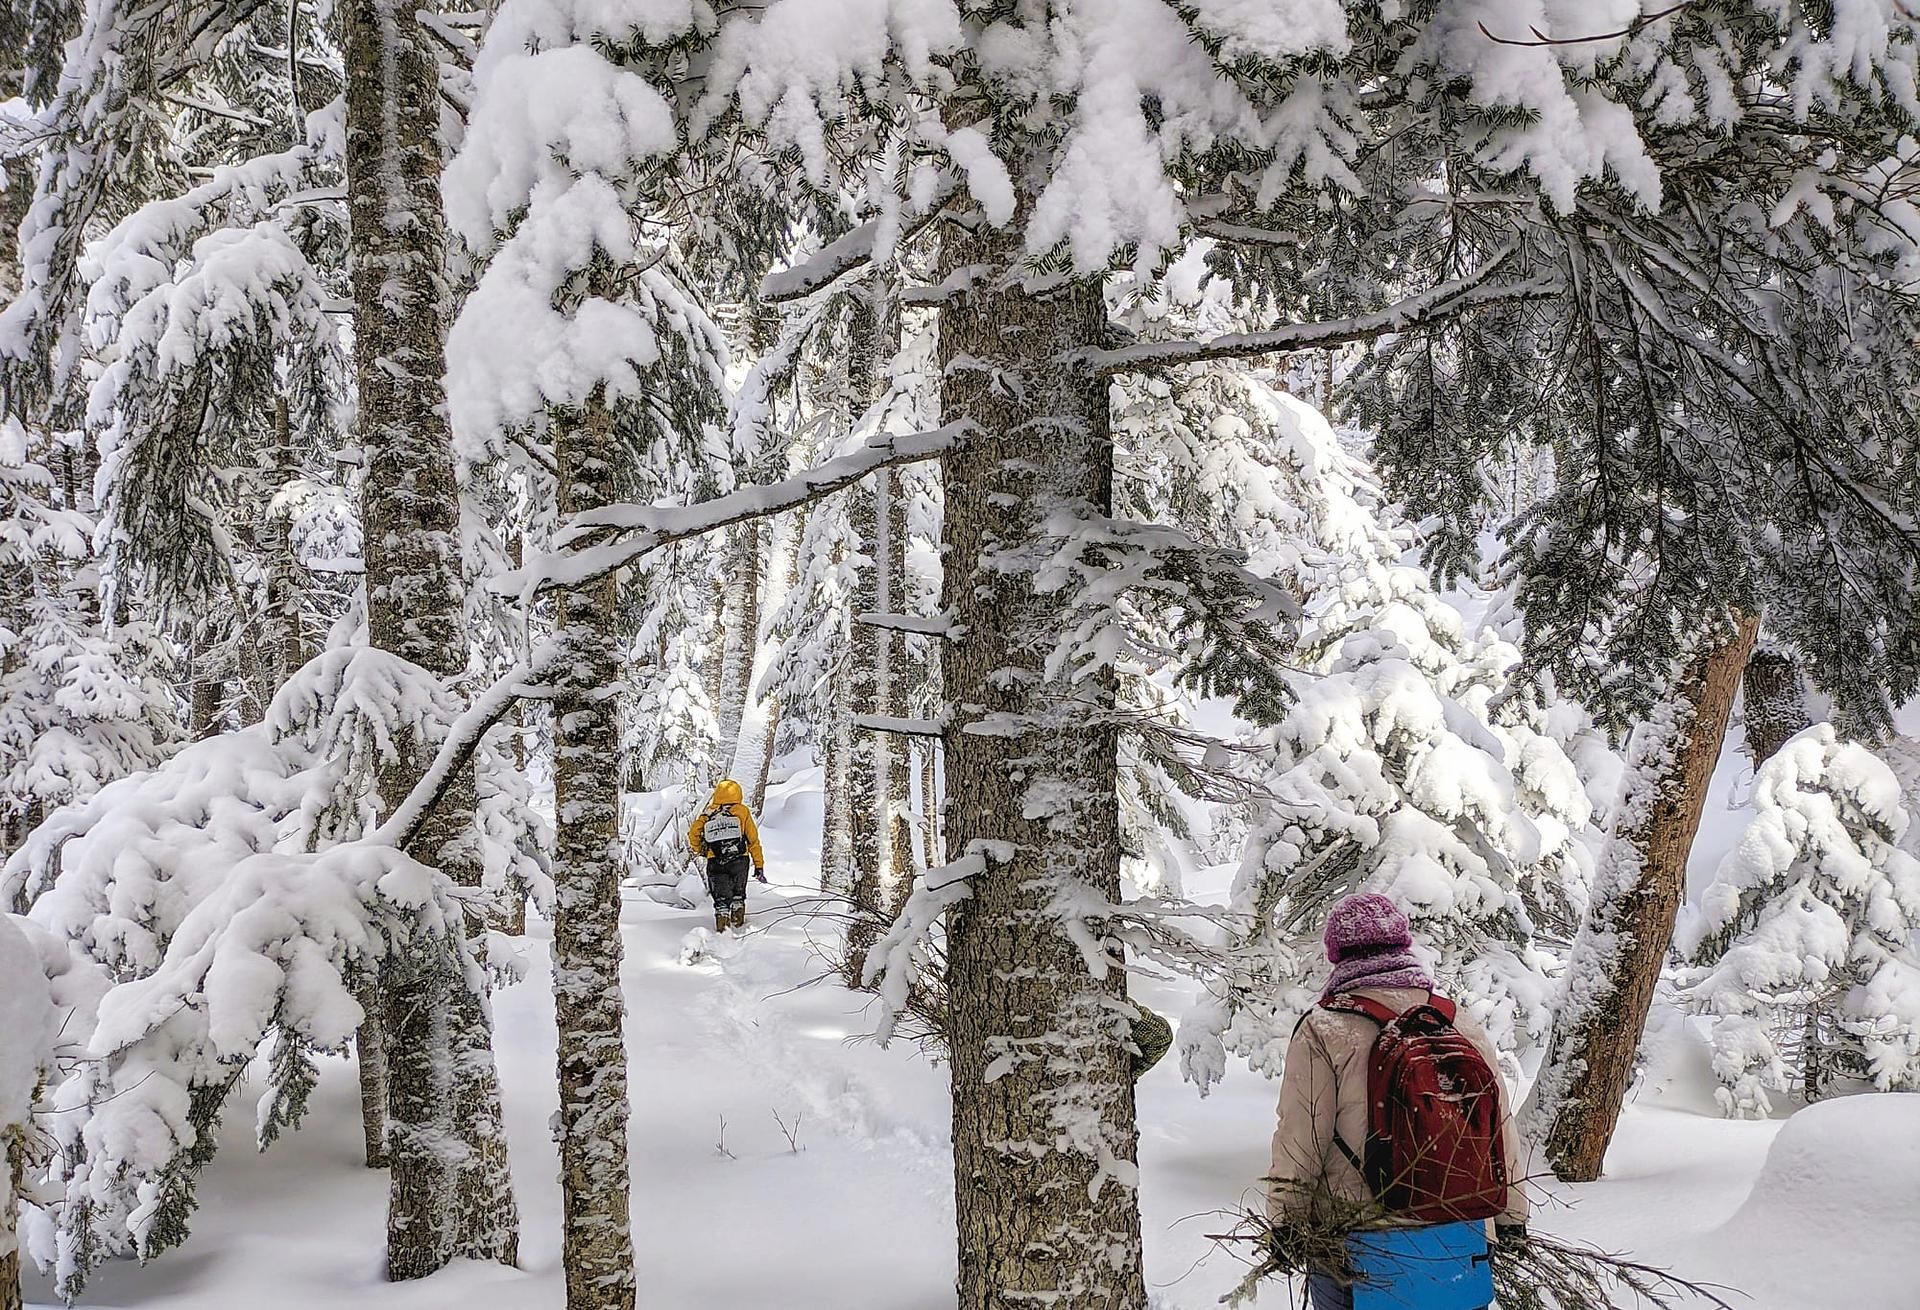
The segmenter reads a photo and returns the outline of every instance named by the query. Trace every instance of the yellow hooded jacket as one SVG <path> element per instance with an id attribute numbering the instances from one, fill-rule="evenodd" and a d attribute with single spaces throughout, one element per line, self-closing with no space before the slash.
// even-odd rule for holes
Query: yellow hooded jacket
<path id="1" fill-rule="evenodd" d="M 728 779 L 718 783 L 707 808 L 693 820 L 688 833 L 689 844 L 694 856 L 707 859 L 710 853 L 703 840 L 704 830 L 710 814 L 723 809 L 738 819 L 755 869 L 764 870 L 765 860 L 755 820 L 750 810 L 744 803 L 742 789 L 736 781 Z"/>

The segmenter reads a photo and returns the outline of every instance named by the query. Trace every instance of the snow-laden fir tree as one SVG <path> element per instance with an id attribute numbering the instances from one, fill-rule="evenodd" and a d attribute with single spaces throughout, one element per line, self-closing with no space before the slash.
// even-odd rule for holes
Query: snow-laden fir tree
<path id="1" fill-rule="evenodd" d="M 113 782 L 87 801 L 56 810 L 0 870 L 0 897 L 25 905 L 29 921 L 117 983 L 109 1008 L 131 1004 L 119 995 L 166 972 L 192 1003 L 121 1011 L 123 1024 L 57 1092 L 47 1123 L 59 1143 L 50 1183 L 62 1198 L 38 1256 L 67 1295 L 76 1294 L 97 1262 L 118 1254 L 151 1255 L 186 1238 L 197 1171 L 211 1158 L 219 1117 L 249 1061 L 264 1051 L 274 1056 L 257 1106 L 261 1146 L 298 1124 L 313 1077 L 312 1050 L 340 1050 L 366 1013 L 358 998 L 389 950 L 458 961 L 458 984 L 480 1001 L 486 957 L 467 948 L 466 925 L 443 877 L 378 848 L 331 863 L 312 854 L 349 850 L 380 814 L 371 779 L 402 742 L 442 733 L 454 707 L 446 690 L 416 667 L 377 650 L 348 646 L 317 658 L 288 683 L 261 724 L 189 746 L 157 769 Z M 229 933 L 265 932 L 303 981 L 307 964 L 325 972 L 325 986 L 295 985 L 278 999 L 247 971 L 205 967 Z M 500 866 L 526 857 L 513 845 L 495 851 L 496 831 L 482 828 L 480 862 Z M 414 890 L 382 889 L 376 879 L 403 867 L 429 880 Z M 257 1016 L 226 1038 L 203 1027 L 223 1012 Z M 350 1013 L 338 1008 L 334 980 L 356 992 Z M 256 855 L 268 864 L 244 871 Z"/>
<path id="2" fill-rule="evenodd" d="M 710 495 L 716 484 L 706 456 L 726 405 L 726 342 L 687 286 L 666 233 L 653 226 L 667 195 L 651 162 L 677 146 L 672 107 L 655 82 L 678 52 L 644 50 L 647 40 L 691 35 L 647 9 L 617 16 L 544 0 L 512 0 L 495 18 L 475 70 L 476 98 L 467 136 L 443 183 L 449 223 L 485 266 L 453 329 L 448 352 L 450 413 L 460 441 L 473 449 L 505 444 L 516 432 L 550 444 L 563 535 L 577 518 L 632 499 L 686 501 Z M 621 720 L 632 634 L 621 617 L 635 569 L 555 581 L 549 660 L 555 752 L 554 971 L 558 1041 L 563 1260 L 571 1310 L 633 1305 L 635 1276 L 629 1225 L 619 920 L 623 797 L 628 781 Z"/>
<path id="3" fill-rule="evenodd" d="M 1275 1076 L 1296 1020 L 1316 999 L 1326 970 L 1318 932 L 1329 904 L 1352 890 L 1381 891 L 1408 909 L 1417 949 L 1438 981 L 1516 1057 L 1544 1041 L 1550 1016 L 1552 957 L 1536 939 L 1538 919 L 1565 920 L 1589 878 L 1591 804 L 1578 771 L 1556 740 L 1530 723 L 1519 698 L 1502 697 L 1520 654 L 1489 631 L 1468 635 L 1461 615 L 1435 592 L 1424 571 L 1403 562 L 1414 541 L 1393 519 L 1369 467 L 1342 448 L 1323 418 L 1299 401 L 1243 380 L 1238 422 L 1253 429 L 1255 447 L 1271 452 L 1256 494 L 1294 508 L 1266 553 L 1289 562 L 1305 610 L 1288 705 L 1252 742 L 1260 767 L 1250 837 L 1231 903 L 1238 918 L 1225 973 L 1210 980 L 1208 997 L 1181 1026 L 1186 1071 L 1204 1088 L 1221 1075 L 1228 1051 Z"/>
<path id="4" fill-rule="evenodd" d="M 1186 655 L 1230 684 L 1235 625 L 1258 588 L 1180 530 L 1115 520 L 1107 377 L 1126 371 L 1421 331 L 1460 312 L 1543 294 L 1540 278 L 1502 279 L 1504 260 L 1459 277 L 1367 282 L 1359 318 L 1205 341 L 1122 343 L 1111 327 L 1102 288 L 1116 265 L 1150 272 L 1201 226 L 1257 240 L 1279 195 L 1325 182 L 1368 145 L 1336 122 L 1352 87 L 1305 111 L 1226 75 L 1261 41 L 1318 60 L 1345 39 L 1339 10 L 1317 6 L 1310 21 L 1276 28 L 1245 7 L 1180 10 L 1159 3 L 928 5 L 835 25 L 809 0 L 789 0 L 721 18 L 690 140 L 707 143 L 736 122 L 781 185 L 832 196 L 895 132 L 911 144 L 896 200 L 814 260 L 768 282 L 772 295 L 808 294 L 938 223 L 939 265 L 926 299 L 938 307 L 943 419 L 971 425 L 942 466 L 947 622 L 965 636 L 944 649 L 948 851 L 971 871 L 947 917 L 957 1179 L 961 1241 L 961 1304 L 971 1307 L 1008 1295 L 1044 1295 L 1063 1305 L 1141 1303 L 1121 976 L 1107 918 L 1118 889 L 1116 659 L 1128 649 L 1126 591 L 1182 588 L 1181 610 L 1215 632 L 1216 647 Z M 1584 142 L 1541 134 L 1536 170 L 1572 184 L 1605 166 Z M 1034 1152 L 1017 1177 L 1003 1174 L 993 1147 L 1011 1136 Z M 1190 40 L 1201 17 L 1235 49 L 1226 57 Z M 1022 960 L 1021 985 L 999 990 L 991 981 L 1009 956 Z M 1545 99 L 1570 97 L 1551 53 Z M 923 111 L 908 89 L 932 92 Z"/>
<path id="5" fill-rule="evenodd" d="M 93 519 L 90 494 L 79 496 L 48 468 L 48 458 L 68 458 L 80 435 L 33 441 L 23 424 L 0 417 L 0 853 L 11 853 L 34 825 L 62 804 L 87 797 L 108 781 L 160 762 L 179 742 L 173 691 L 161 676 L 171 662 L 171 650 L 147 624 L 135 620 L 110 629 L 102 622 L 98 570 L 92 559 Z"/>
<path id="6" fill-rule="evenodd" d="M 1920 1088 L 1920 862 L 1899 844 L 1910 823 L 1897 778 L 1871 750 L 1824 724 L 1808 728 L 1785 743 L 1758 772 L 1753 795 L 1754 816 L 1677 932 L 1676 946 L 1691 965 L 1683 991 L 1691 1008 L 1711 1016 L 1716 1098 L 1727 1114 L 1765 1117 L 1775 1097 L 1796 1087 L 1807 1102 L 1852 1086 L 1911 1091 Z"/>

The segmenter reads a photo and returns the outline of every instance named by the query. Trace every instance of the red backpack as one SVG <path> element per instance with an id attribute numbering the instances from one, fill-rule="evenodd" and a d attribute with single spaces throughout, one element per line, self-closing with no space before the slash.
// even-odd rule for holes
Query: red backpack
<path id="1" fill-rule="evenodd" d="M 1502 1129 L 1498 1076 L 1471 1041 L 1454 1027 L 1454 1002 L 1430 992 L 1428 999 L 1397 1016 L 1390 1007 L 1359 995 L 1345 994 L 1320 1002 L 1325 1009 L 1362 1015 L 1382 1025 L 1368 1061 L 1368 1133 L 1360 1155 L 1336 1135 L 1335 1142 L 1381 1203 L 1397 1216 L 1423 1225 L 1491 1218 L 1505 1210 L 1508 1184 Z"/>

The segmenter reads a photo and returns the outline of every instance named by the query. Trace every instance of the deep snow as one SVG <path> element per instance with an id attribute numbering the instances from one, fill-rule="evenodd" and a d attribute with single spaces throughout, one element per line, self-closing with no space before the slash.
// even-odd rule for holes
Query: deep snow
<path id="1" fill-rule="evenodd" d="M 633 1215 L 642 1304 L 657 1310 L 939 1310 L 953 1303 L 945 1072 L 904 1042 L 884 1050 L 865 1038 L 875 1019 L 868 1001 L 825 979 L 824 931 L 808 921 L 806 886 L 817 867 L 818 796 L 799 782 L 777 788 L 762 822 L 775 888 L 753 888 L 752 929 L 743 941 L 712 943 L 704 915 L 630 897 L 624 913 L 633 1153 Z M 1669 1020 L 1653 1048 L 1656 1069 L 1623 1120 L 1603 1181 L 1587 1187 L 1542 1186 L 1536 1225 L 1747 1291 L 1732 1303 L 1761 1310 L 1909 1310 L 1920 1296 L 1920 1096 L 1864 1096 L 1823 1104 L 1784 1123 L 1718 1119 L 1698 1041 Z M 546 1126 L 555 1104 L 546 927 L 534 923 L 526 943 L 528 979 L 496 996 L 497 1046 L 523 1220 L 520 1270 L 465 1263 L 421 1283 L 389 1286 L 381 1277 L 385 1176 L 361 1166 L 356 1082 L 348 1059 L 329 1060 L 306 1126 L 261 1157 L 252 1150 L 250 1115 L 236 1107 L 204 1184 L 191 1240 L 146 1267 L 114 1263 L 96 1274 L 83 1303 L 100 1307 L 418 1310 L 547 1310 L 561 1306 L 556 1155 Z M 1256 1190 L 1271 1128 L 1273 1086 L 1239 1068 L 1202 1101 L 1166 1060 L 1140 1086 L 1144 1218 L 1150 1287 L 1158 1310 L 1202 1310 L 1239 1279 L 1239 1267 L 1208 1240 Z M 1146 982 L 1141 997 L 1170 1015 L 1186 1008 L 1176 988 Z M 1259 1298 L 1265 1308 L 1298 1303 L 1277 1284 Z M 47 1285 L 29 1273 L 28 1302 L 51 1303 Z"/>

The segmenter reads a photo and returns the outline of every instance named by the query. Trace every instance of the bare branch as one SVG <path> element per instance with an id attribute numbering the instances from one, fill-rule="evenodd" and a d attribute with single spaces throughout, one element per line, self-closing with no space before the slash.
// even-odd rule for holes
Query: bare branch
<path id="1" fill-rule="evenodd" d="M 1233 359 L 1350 344 L 1433 325 L 1486 306 L 1550 298 L 1561 293 L 1564 285 L 1554 275 L 1513 282 L 1491 282 L 1492 275 L 1517 252 L 1509 246 L 1472 275 L 1449 281 L 1373 313 L 1345 320 L 1291 325 L 1266 331 L 1228 334 L 1202 340 L 1139 343 L 1108 350 L 1077 352 L 1063 362 L 1078 363 L 1102 375 L 1223 359 Z"/>
<path id="2" fill-rule="evenodd" d="M 728 496 L 690 506 L 617 505 L 581 516 L 572 532 L 606 529 L 617 532 L 638 529 L 637 535 L 576 551 L 564 551 L 541 557 L 562 570 L 523 569 L 490 584 L 498 591 L 530 597 L 552 587 L 580 587 L 671 543 L 793 508 L 827 496 L 882 468 L 934 457 L 955 445 L 970 425 L 962 422 L 928 432 L 873 438 L 861 449 L 780 483 L 744 488 Z M 405 849 L 490 731 L 519 700 L 544 694 L 543 680 L 557 652 L 549 639 L 484 690 L 451 725 L 427 771 L 368 840 Z"/>
<path id="3" fill-rule="evenodd" d="M 577 587 L 627 566 L 660 547 L 740 523 L 776 514 L 825 498 L 883 468 L 925 460 L 945 453 L 961 440 L 972 424 L 962 420 L 930 431 L 908 434 L 878 434 L 854 451 L 780 483 L 746 487 L 728 495 L 689 505 L 619 504 L 584 513 L 555 536 L 556 550 L 540 553 L 523 568 L 494 579 L 488 586 L 498 594 L 532 596 L 552 589 Z"/>
<path id="4" fill-rule="evenodd" d="M 1533 39 L 1522 39 L 1497 36 L 1482 22 L 1477 24 L 1482 34 L 1489 40 L 1502 45 L 1529 47 L 1564 46 L 1631 38 L 1653 23 L 1689 7 L 1694 0 L 1682 0 L 1668 8 L 1651 14 L 1643 15 L 1623 28 L 1615 31 L 1585 36 L 1565 38 L 1549 38 L 1537 28 L 1529 28 Z"/>

